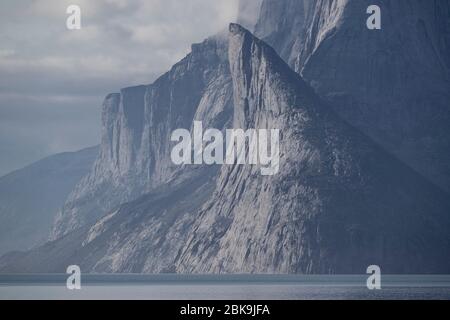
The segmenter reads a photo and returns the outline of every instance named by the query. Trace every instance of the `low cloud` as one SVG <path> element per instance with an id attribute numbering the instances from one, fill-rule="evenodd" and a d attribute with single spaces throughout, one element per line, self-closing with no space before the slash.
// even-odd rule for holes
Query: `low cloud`
<path id="1" fill-rule="evenodd" d="M 199 42 L 225 28 L 229 22 L 235 21 L 238 8 L 238 0 L 192 0 L 188 1 L 170 0 L 27 0 L 20 1 L 2 0 L 0 7 L 0 175 L 55 152 L 69 151 L 99 143 L 100 107 L 104 96 L 111 92 L 117 92 L 121 87 L 150 83 L 188 53 L 191 43 Z M 71 3 L 81 6 L 82 20 L 82 30 L 67 31 L 65 23 L 67 17 L 66 9 Z"/>

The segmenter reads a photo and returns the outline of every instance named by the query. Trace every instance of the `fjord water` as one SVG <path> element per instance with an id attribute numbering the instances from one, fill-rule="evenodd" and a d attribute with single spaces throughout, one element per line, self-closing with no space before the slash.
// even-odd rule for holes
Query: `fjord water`
<path id="1" fill-rule="evenodd" d="M 68 290 L 65 285 L 67 275 L 61 274 L 51 274 L 31 275 L 0 275 L 0 299 L 140 299 L 163 300 L 169 299 L 184 300 L 258 300 L 271 299 L 275 300 L 322 299 L 450 299 L 450 275 L 389 275 L 382 277 L 382 290 L 370 290 L 366 288 L 366 275 L 310 275 L 306 276 L 294 275 L 174 275 L 170 274 L 152 275 L 124 274 L 83 275 L 81 290 Z"/>

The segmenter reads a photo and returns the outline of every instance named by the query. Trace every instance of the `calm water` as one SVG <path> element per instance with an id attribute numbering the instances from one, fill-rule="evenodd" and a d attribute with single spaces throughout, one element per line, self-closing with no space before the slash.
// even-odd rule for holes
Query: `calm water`
<path id="1" fill-rule="evenodd" d="M 0 299 L 135 299 L 230 300 L 287 299 L 291 300 L 304 299 L 443 299 L 450 300 L 450 276 L 383 276 L 381 290 L 368 290 L 365 286 L 366 276 L 284 276 L 262 275 L 208 276 L 154 275 L 88 275 L 82 276 L 82 290 L 68 290 L 65 286 L 66 275 L 0 275 Z"/>

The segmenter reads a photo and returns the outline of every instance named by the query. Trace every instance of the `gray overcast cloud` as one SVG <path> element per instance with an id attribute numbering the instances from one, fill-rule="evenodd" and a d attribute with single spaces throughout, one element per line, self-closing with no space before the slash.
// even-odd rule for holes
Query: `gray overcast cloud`
<path id="1" fill-rule="evenodd" d="M 49 155 L 59 152 L 72 151 L 99 143 L 100 129 L 100 108 L 105 95 L 131 85 L 150 83 L 189 52 L 191 43 L 200 42 L 205 38 L 225 28 L 229 22 L 235 21 L 238 9 L 238 0 L 70 0 L 1 0 L 0 5 L 0 176 Z M 82 29 L 74 31 L 66 30 L 66 7 L 71 4 L 80 5 L 82 12 Z"/>

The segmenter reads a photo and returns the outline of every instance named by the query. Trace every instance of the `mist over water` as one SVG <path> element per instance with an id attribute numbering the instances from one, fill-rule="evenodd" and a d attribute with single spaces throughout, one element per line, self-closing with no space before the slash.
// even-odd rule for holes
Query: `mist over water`
<path id="1" fill-rule="evenodd" d="M 86 275 L 84 283 L 81 290 L 68 290 L 65 286 L 65 275 L 21 275 L 0 276 L 0 299 L 109 299 L 192 300 L 304 300 L 381 299 L 450 299 L 450 276 L 386 276 L 382 290 L 369 290 L 365 285 L 365 276 L 326 276 L 238 275 L 226 275 L 222 276 L 206 275 L 116 275 Z"/>

